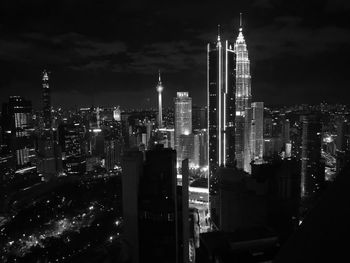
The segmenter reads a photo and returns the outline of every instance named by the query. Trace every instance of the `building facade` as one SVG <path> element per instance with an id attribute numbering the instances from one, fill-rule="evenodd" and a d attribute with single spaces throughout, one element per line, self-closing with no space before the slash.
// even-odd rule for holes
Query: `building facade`
<path id="1" fill-rule="evenodd" d="M 181 162 L 183 153 L 182 152 L 183 148 L 187 145 L 183 145 L 184 140 L 180 140 L 180 137 L 183 135 L 190 139 L 194 137 L 188 137 L 192 132 L 192 99 L 189 97 L 188 92 L 177 92 L 177 96 L 174 100 L 175 108 L 175 148 L 177 152 L 177 156 L 178 162 Z"/>
<path id="2" fill-rule="evenodd" d="M 29 128 L 31 127 L 32 117 L 32 106 L 30 101 L 26 100 L 22 97 L 18 96 L 10 96 L 8 103 L 4 103 L 2 107 L 2 120 L 3 140 L 7 150 L 11 153 L 15 161 L 16 166 L 21 166 L 25 165 L 30 162 L 29 154 L 31 146 Z"/>
<path id="3" fill-rule="evenodd" d="M 301 149 L 302 147 L 301 158 L 301 199 L 307 199 L 311 198 L 317 194 L 321 189 L 325 179 L 325 171 L 324 162 L 321 161 L 321 149 L 322 127 L 319 117 L 313 115 L 301 116 L 302 130 L 302 142 Z"/>
<path id="4" fill-rule="evenodd" d="M 235 89 L 236 77 L 235 73 L 236 57 L 232 45 L 227 41 L 222 42 L 219 35 L 216 43 L 209 43 L 207 46 L 207 77 L 208 107 L 208 141 L 209 177 L 214 175 L 218 167 L 223 166 L 234 166 L 235 160 L 235 95 L 236 91 Z"/>
<path id="5" fill-rule="evenodd" d="M 44 70 L 42 74 L 42 92 L 43 112 L 43 118 L 44 128 L 49 129 L 51 128 L 52 121 L 51 114 L 51 93 L 49 85 L 49 72 L 45 70 Z"/>
<path id="6" fill-rule="evenodd" d="M 263 127 L 264 103 L 262 102 L 255 102 L 253 103 L 252 104 L 252 120 L 251 135 L 251 139 L 252 159 L 255 161 L 259 161 L 263 160 L 263 147 L 264 143 L 263 134 Z"/>
<path id="7" fill-rule="evenodd" d="M 251 85 L 250 64 L 247 47 L 242 30 L 242 22 L 239 29 L 239 33 L 234 46 L 234 50 L 236 54 L 236 121 L 235 148 L 236 152 L 237 168 L 242 169 L 250 174 L 250 163 L 252 159 L 251 152 L 251 146 L 250 142 L 251 138 L 251 121 L 252 117 L 251 104 Z"/>

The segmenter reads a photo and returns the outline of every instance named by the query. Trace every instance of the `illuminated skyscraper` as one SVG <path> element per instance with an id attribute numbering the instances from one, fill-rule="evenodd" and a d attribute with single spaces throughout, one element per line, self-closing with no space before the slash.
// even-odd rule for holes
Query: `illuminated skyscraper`
<path id="1" fill-rule="evenodd" d="M 208 131 L 209 143 L 208 147 L 209 157 L 209 174 L 210 176 L 214 175 L 219 166 L 233 166 L 235 162 L 235 142 L 234 144 L 235 136 L 235 82 L 236 78 L 235 73 L 236 57 L 232 45 L 230 45 L 228 41 L 222 43 L 219 34 L 216 43 L 209 43 L 207 46 L 207 78 L 208 100 Z"/>
<path id="2" fill-rule="evenodd" d="M 52 129 L 51 102 L 51 92 L 49 86 L 49 71 L 44 70 L 42 74 L 42 90 L 43 112 L 43 122 L 44 130 L 42 130 L 39 136 L 36 149 L 36 153 L 38 161 L 37 167 L 37 171 L 41 174 L 44 180 L 47 181 L 59 175 L 62 171 L 62 154 L 61 147 L 57 139 L 57 132 Z"/>
<path id="3" fill-rule="evenodd" d="M 31 147 L 29 129 L 31 126 L 31 119 L 32 107 L 31 102 L 26 100 L 22 97 L 18 96 L 11 96 L 8 103 L 4 103 L 2 109 L 2 122 L 4 133 L 4 142 L 11 153 L 14 159 L 17 166 L 21 166 L 25 165 L 30 162 L 29 153 Z"/>
<path id="4" fill-rule="evenodd" d="M 236 135 L 235 145 L 237 164 L 237 168 L 244 169 L 245 171 L 250 173 L 251 151 L 250 145 L 251 135 L 251 120 L 252 116 L 251 109 L 251 85 L 250 64 L 247 47 L 242 31 L 242 19 L 240 19 L 240 24 L 239 33 L 234 46 L 234 50 L 236 54 Z"/>
<path id="5" fill-rule="evenodd" d="M 253 103 L 252 104 L 252 124 L 251 137 L 251 141 L 252 159 L 258 161 L 263 159 L 263 146 L 264 142 L 263 137 L 263 128 L 264 120 L 263 122 L 264 107 L 264 103 L 262 102 L 255 102 Z"/>
<path id="6" fill-rule="evenodd" d="M 121 111 L 119 105 L 118 107 L 113 109 L 113 117 L 114 121 L 119 121 L 117 122 L 121 121 Z"/>
<path id="7" fill-rule="evenodd" d="M 158 93 L 158 128 L 162 128 L 162 92 L 164 88 L 162 85 L 161 79 L 161 75 L 159 70 L 159 78 L 158 83 L 156 89 Z"/>
<path id="8" fill-rule="evenodd" d="M 42 88 L 43 109 L 43 114 L 44 128 L 49 129 L 51 128 L 52 119 L 51 116 L 51 92 L 49 86 L 49 74 L 45 69 L 43 72 L 42 82 L 43 80 L 42 86 L 43 90 Z"/>
<path id="9" fill-rule="evenodd" d="M 181 152 L 182 145 L 180 145 L 180 136 L 183 135 L 188 135 L 192 133 L 192 99 L 188 96 L 188 92 L 177 92 L 177 96 L 174 100 L 175 106 L 175 147 L 177 152 L 177 156 L 179 157 L 181 156 Z M 181 162 L 183 161 L 181 160 L 177 160 Z"/>

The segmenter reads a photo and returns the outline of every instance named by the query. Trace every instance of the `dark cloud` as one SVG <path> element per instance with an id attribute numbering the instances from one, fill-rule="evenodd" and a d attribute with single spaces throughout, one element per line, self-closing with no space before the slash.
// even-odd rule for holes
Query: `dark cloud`
<path id="1" fill-rule="evenodd" d="M 271 0 L 255 0 L 254 2 L 253 0 L 252 7 L 261 8 L 265 9 L 266 8 L 273 8 L 273 3 L 272 5 Z"/>
<path id="2" fill-rule="evenodd" d="M 200 58 L 202 55 L 204 50 L 203 46 L 197 46 L 186 41 L 182 40 L 182 41 L 173 42 L 153 43 L 149 45 L 144 46 L 144 48 L 137 52 L 131 53 L 129 54 L 132 62 L 129 65 L 129 69 L 131 72 L 135 72 L 143 74 L 154 74 L 159 68 L 164 69 L 168 72 L 181 72 L 186 70 L 190 70 L 204 64 L 205 60 L 201 60 Z"/>
<path id="3" fill-rule="evenodd" d="M 48 67 L 51 71 L 52 87 L 54 96 L 53 103 L 65 105 L 99 103 L 103 104 L 144 105 L 155 102 L 153 94 L 159 68 L 164 74 L 166 104 L 171 105 L 177 90 L 189 90 L 195 104 L 206 104 L 206 43 L 216 39 L 217 24 L 221 24 L 223 38 L 234 41 L 237 35 L 239 12 L 243 12 L 243 25 L 252 67 L 253 99 L 266 101 L 270 103 L 287 103 L 328 100 L 343 101 L 349 84 L 346 70 L 350 53 L 350 27 L 347 19 L 350 9 L 349 1 L 343 0 L 301 0 L 289 1 L 267 0 L 226 1 L 218 3 L 211 1 L 178 1 L 174 2 L 156 1 L 94 1 L 82 0 L 42 1 L 5 0 L 0 2 L 0 69 L 2 76 L 0 81 L 1 103 L 10 94 L 24 95 L 33 100 L 35 105 L 40 105 L 41 70 Z"/>
<path id="4" fill-rule="evenodd" d="M 310 57 L 318 55 L 322 55 L 322 53 L 329 52 L 337 54 L 339 46 L 350 46 L 350 29 L 346 28 L 339 28 L 334 26 L 330 26 L 318 28 L 306 28 L 301 25 L 298 25 L 300 18 L 293 18 L 289 17 L 286 24 L 282 26 L 272 25 L 260 28 L 249 33 L 249 40 L 251 51 L 251 56 L 255 61 L 260 59 L 267 60 L 273 57 L 275 57 L 286 55 L 286 54 Z M 282 20 L 286 21 L 285 16 Z"/>
<path id="5" fill-rule="evenodd" d="M 338 12 L 342 12 L 346 11 L 350 9 L 350 1 L 346 0 L 327 0 L 325 6 L 325 10 L 328 12 L 333 12 L 337 13 Z"/>

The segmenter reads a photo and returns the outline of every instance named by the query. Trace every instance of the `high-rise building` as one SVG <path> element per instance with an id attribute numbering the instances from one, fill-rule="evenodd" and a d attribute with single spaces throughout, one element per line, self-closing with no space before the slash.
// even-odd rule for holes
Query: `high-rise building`
<path id="1" fill-rule="evenodd" d="M 307 199 L 311 198 L 317 194 L 321 189 L 325 179 L 325 169 L 324 162 L 321 161 L 321 144 L 322 132 L 321 134 L 322 126 L 320 120 L 317 116 L 313 115 L 310 115 L 301 117 L 302 129 L 302 142 L 301 165 L 301 199 Z"/>
<path id="2" fill-rule="evenodd" d="M 189 135 L 182 134 L 179 138 L 179 145 L 177 148 L 177 161 L 180 166 L 179 162 L 182 162 L 182 160 L 187 159 L 189 159 L 191 166 L 194 162 L 194 134 L 187 134 Z"/>
<path id="3" fill-rule="evenodd" d="M 208 103 L 208 138 L 209 143 L 208 147 L 209 157 L 209 177 L 214 175 L 219 166 L 233 166 L 235 162 L 235 89 L 236 74 L 235 76 L 236 57 L 232 45 L 227 41 L 222 42 L 219 34 L 216 43 L 209 43 L 207 46 L 207 81 Z"/>
<path id="4" fill-rule="evenodd" d="M 37 168 L 38 172 L 43 176 L 43 180 L 47 181 L 54 177 L 58 176 L 62 171 L 62 149 L 58 139 L 58 133 L 54 130 L 52 126 L 51 103 L 51 91 L 49 85 L 49 71 L 44 70 L 42 74 L 42 105 L 43 123 L 44 129 L 40 131 L 37 142 L 36 153 L 38 161 Z"/>
<path id="5" fill-rule="evenodd" d="M 7 149 L 12 155 L 15 160 L 16 166 L 22 166 L 29 163 L 29 153 L 31 146 L 29 135 L 29 129 L 31 125 L 32 117 L 31 119 L 32 107 L 31 102 L 19 96 L 11 96 L 8 103 L 4 103 L 2 106 L 2 119 L 3 139 Z"/>
<path id="6" fill-rule="evenodd" d="M 200 161 L 201 151 L 200 139 L 200 135 L 198 134 L 194 134 L 193 149 L 193 164 L 195 167 L 199 167 Z"/>
<path id="7" fill-rule="evenodd" d="M 175 133 L 174 129 L 168 128 L 162 128 L 158 130 L 157 135 L 157 143 L 165 145 L 164 146 L 164 148 L 168 148 L 175 149 Z"/>
<path id="8" fill-rule="evenodd" d="M 210 194 L 210 217 L 213 225 L 213 229 L 219 229 L 223 231 L 227 231 L 232 232 L 241 227 L 247 227 L 266 224 L 266 206 L 264 198 L 259 193 L 260 188 L 258 183 L 251 177 L 247 179 L 247 173 L 240 169 L 229 167 L 220 167 L 211 182 L 212 186 Z"/>
<path id="9" fill-rule="evenodd" d="M 121 111 L 119 106 L 113 109 L 113 117 L 114 121 L 116 121 L 120 122 L 121 120 Z"/>
<path id="10" fill-rule="evenodd" d="M 105 156 L 105 167 L 107 171 L 113 170 L 116 165 L 120 165 L 121 161 L 122 147 L 122 145 L 119 140 L 115 138 L 107 137 L 104 142 Z"/>
<path id="11" fill-rule="evenodd" d="M 61 148 L 57 140 L 53 140 L 52 133 L 47 132 L 43 132 L 38 138 L 37 147 L 37 154 L 38 160 L 37 169 L 38 173 L 42 176 L 43 180 L 48 181 L 54 177 L 58 176 L 62 171 L 62 157 Z"/>
<path id="12" fill-rule="evenodd" d="M 61 147 L 63 155 L 66 157 L 73 156 L 79 156 L 83 154 L 82 147 L 84 136 L 85 134 L 84 127 L 78 123 L 74 123 L 76 124 L 65 124 L 59 125 L 58 130 L 59 143 Z"/>
<path id="13" fill-rule="evenodd" d="M 199 165 L 202 166 L 207 166 L 208 164 L 208 150 L 207 152 L 208 146 L 208 140 L 207 142 L 208 132 L 206 131 L 202 131 L 197 134 L 199 138 L 199 153 L 200 151 L 199 160 Z"/>
<path id="14" fill-rule="evenodd" d="M 42 76 L 42 90 L 43 110 L 43 116 L 44 128 L 49 129 L 51 128 L 52 121 L 51 112 L 51 93 L 49 85 L 49 72 L 45 70 L 44 69 Z"/>
<path id="15" fill-rule="evenodd" d="M 262 160 L 263 158 L 263 147 L 264 143 L 263 134 L 263 125 L 264 103 L 262 102 L 256 102 L 252 103 L 252 119 L 251 138 L 252 160 Z"/>
<path id="16" fill-rule="evenodd" d="M 251 85 L 250 64 L 247 47 L 242 30 L 242 19 L 240 19 L 240 24 L 239 33 L 234 46 L 234 50 L 236 54 L 236 124 L 236 132 L 235 136 L 237 168 L 242 169 L 249 173 L 251 172 L 250 163 L 252 158 L 250 145 L 251 127 L 251 120 L 252 116 L 251 109 Z"/>
<path id="17" fill-rule="evenodd" d="M 337 150 L 341 151 L 350 150 L 350 123 L 346 120 L 341 120 L 337 122 L 337 135 L 336 144 Z"/>
<path id="18" fill-rule="evenodd" d="M 207 109 L 204 107 L 193 106 L 192 109 L 192 122 L 193 130 L 197 130 L 206 129 L 207 127 Z"/>
<path id="19" fill-rule="evenodd" d="M 285 145 L 285 144 L 290 142 L 290 123 L 289 119 L 283 118 L 282 123 L 282 141 L 284 145 Z"/>
<path id="20" fill-rule="evenodd" d="M 163 127 L 162 112 L 162 92 L 164 88 L 161 81 L 161 75 L 159 70 L 159 76 L 158 83 L 156 87 L 156 89 L 158 93 L 158 128 L 162 128 Z"/>
<path id="21" fill-rule="evenodd" d="M 148 148 L 151 136 L 152 136 L 152 133 L 153 125 L 151 121 L 147 120 L 146 125 L 145 123 L 146 127 L 146 147 Z"/>
<path id="22" fill-rule="evenodd" d="M 165 149 L 160 145 L 156 145 L 153 150 L 147 151 L 145 155 L 145 162 L 142 152 L 126 152 L 123 157 L 122 165 L 123 171 L 122 179 L 123 187 L 123 210 L 126 234 L 125 238 L 130 247 L 132 257 L 131 262 L 182 262 L 183 257 L 188 255 L 188 245 L 183 246 L 186 242 L 183 231 L 188 230 L 188 210 L 188 202 L 183 202 L 188 199 L 185 193 L 188 188 L 181 193 L 177 186 L 176 159 L 176 152 L 171 149 Z"/>
<path id="23" fill-rule="evenodd" d="M 346 119 L 344 120 L 339 120 L 337 123 L 337 130 L 336 149 L 336 173 L 339 174 L 350 162 L 350 123 Z"/>
<path id="24" fill-rule="evenodd" d="M 177 92 L 177 96 L 174 100 L 175 106 L 175 147 L 177 152 L 177 156 L 178 162 L 182 162 L 182 148 L 186 146 L 181 144 L 182 140 L 180 140 L 181 135 L 187 136 L 192 134 L 192 99 L 188 96 L 188 92 Z"/>
<path id="25" fill-rule="evenodd" d="M 139 226 L 138 222 L 139 218 L 139 194 L 140 182 L 143 172 L 143 153 L 140 151 L 126 151 L 123 156 L 122 163 L 122 189 L 123 199 L 122 197 L 123 205 L 123 216 L 125 223 L 124 227 L 125 233 L 124 237 L 125 239 L 131 247 L 130 250 L 131 258 L 130 262 L 135 263 L 139 263 L 139 239 Z"/>

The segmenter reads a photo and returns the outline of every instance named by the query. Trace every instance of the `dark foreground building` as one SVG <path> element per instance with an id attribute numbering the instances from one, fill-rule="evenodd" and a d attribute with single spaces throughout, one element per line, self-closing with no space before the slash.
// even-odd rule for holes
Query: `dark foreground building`
<path id="1" fill-rule="evenodd" d="M 163 148 L 161 144 L 154 149 L 146 152 L 145 154 L 139 151 L 134 151 L 126 152 L 123 158 L 122 166 L 123 170 L 123 212 L 125 225 L 124 232 L 126 241 L 130 246 L 128 252 L 132 258 L 130 262 L 182 262 L 183 255 L 188 249 L 188 245 L 183 247 L 183 229 L 188 229 L 188 213 L 183 213 L 188 207 L 188 203 L 180 204 L 182 192 L 177 189 L 176 172 L 176 151 Z M 186 220 L 182 220 L 182 214 L 187 215 Z"/>
<path id="2" fill-rule="evenodd" d="M 315 206 L 309 212 L 298 229 L 281 249 L 275 261 L 277 263 L 281 262 L 285 263 L 292 262 L 346 262 L 349 256 L 348 249 L 348 240 L 350 233 L 349 223 L 350 219 L 350 195 L 349 191 L 350 185 L 350 168 L 348 165 L 341 174 L 336 179 L 333 185 L 328 188 Z"/>
<path id="3" fill-rule="evenodd" d="M 237 263 L 256 262 L 272 262 L 279 248 L 278 239 L 277 235 L 272 231 L 267 228 L 261 227 L 255 227 L 251 228 L 242 228 L 232 232 L 224 232 L 220 231 L 216 232 L 209 232 L 201 235 L 200 239 L 201 243 L 197 255 L 198 262 L 205 263 L 229 263 L 233 262 Z"/>

